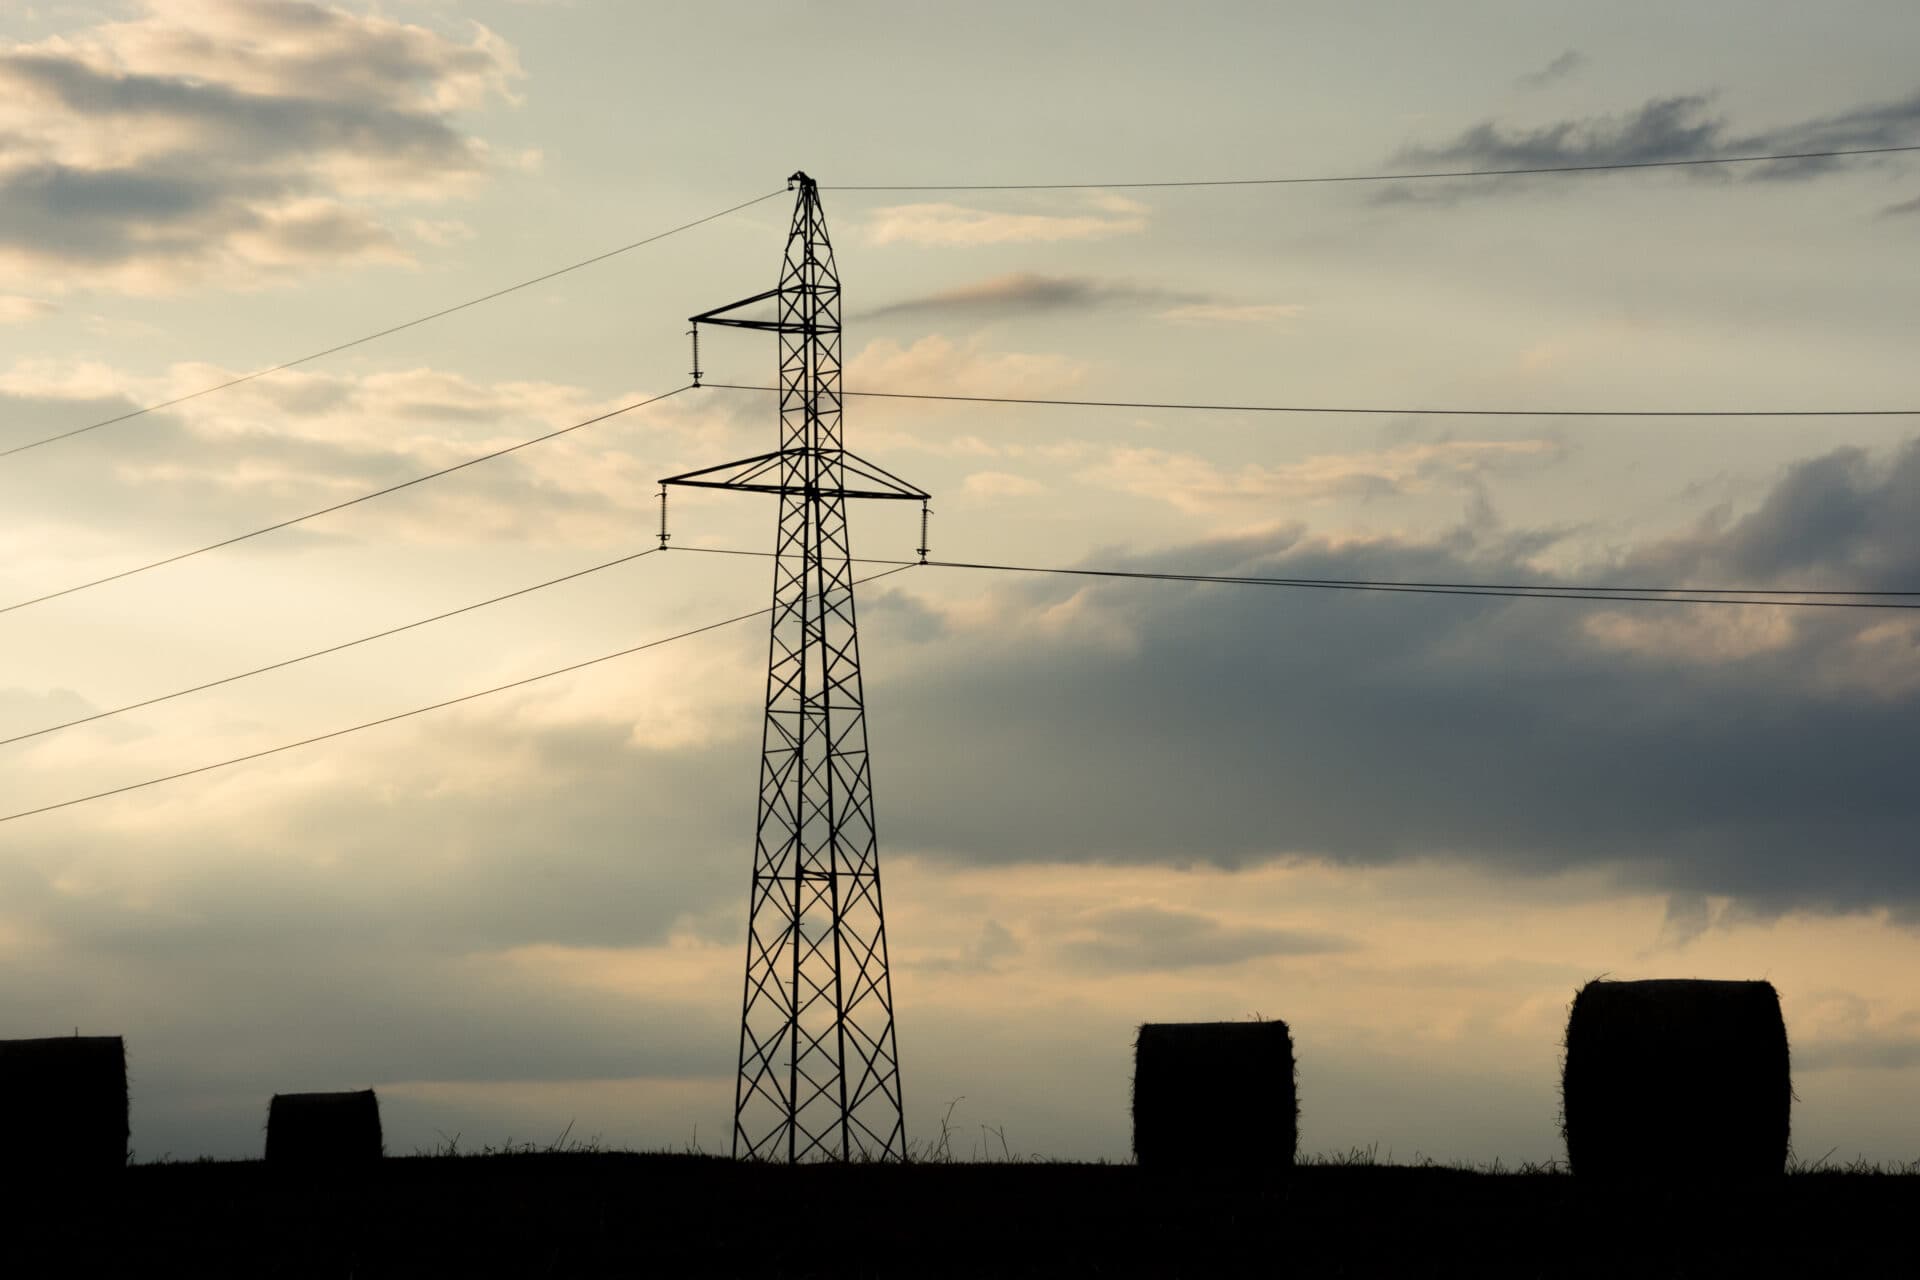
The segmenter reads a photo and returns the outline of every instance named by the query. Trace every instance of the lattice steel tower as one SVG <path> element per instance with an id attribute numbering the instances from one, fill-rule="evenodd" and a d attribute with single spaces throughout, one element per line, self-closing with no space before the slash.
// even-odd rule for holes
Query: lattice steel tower
<path id="1" fill-rule="evenodd" d="M 735 1157 L 792 1161 L 905 1156 L 904 1118 L 883 910 L 847 521 L 849 498 L 928 501 L 927 494 L 842 448 L 840 286 L 815 181 L 796 172 L 797 197 L 779 287 L 692 317 L 698 386 L 698 326 L 708 324 L 776 332 L 780 343 L 780 446 L 777 451 L 664 479 L 661 486 L 680 485 L 779 494 L 771 631 L 733 1140 Z M 771 319 L 737 314 L 772 303 Z"/>

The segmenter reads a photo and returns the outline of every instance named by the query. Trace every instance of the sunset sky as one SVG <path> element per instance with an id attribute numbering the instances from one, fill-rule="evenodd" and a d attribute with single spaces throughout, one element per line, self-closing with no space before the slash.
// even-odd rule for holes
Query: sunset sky
<path id="1" fill-rule="evenodd" d="M 1168 189 L 1126 183 L 1591 164 L 1920 143 L 1920 8 L 1909 1 L 1074 3 L 144 2 L 7 4 L 0 34 L 0 449 L 82 426 L 368 334 L 777 191 L 753 207 L 520 292 L 260 380 L 0 460 L 0 607 L 252 530 L 685 385 L 687 316 L 776 284 L 796 168 L 818 179 L 844 285 L 849 389 L 1108 400 L 1538 410 L 1540 416 L 1280 415 L 853 400 L 846 445 L 935 494 L 931 546 L 943 559 L 1345 578 L 1920 590 L 1920 417 L 1575 418 L 1550 410 L 1920 409 L 1920 158 L 1909 156 L 1502 179 Z M 917 567 L 863 591 L 863 650 L 910 1138 L 955 1126 L 955 1149 L 1125 1158 L 1132 1027 L 1143 1021 L 1284 1018 L 1299 1049 L 1303 1148 L 1512 1163 L 1556 1157 L 1559 1041 L 1573 991 L 1593 976 L 1768 978 L 1780 988 L 1794 1049 L 1798 1154 L 1908 1161 L 1920 1154 L 1920 630 L 1910 613 L 1453 598 L 1011 576 Z M 257 1155 L 271 1092 L 376 1087 L 391 1151 L 594 1135 L 615 1146 L 727 1148 L 767 636 L 759 619 L 413 720 L 0 826 L 0 1037 L 118 1033 L 128 1040 L 138 1158 Z M 149 698 L 486 599 L 654 545 L 656 478 L 775 447 L 777 406 L 763 393 L 704 389 L 234 548 L 0 615 L 0 738 Z M 765 605 L 766 561 L 672 551 L 268 675 L 0 748 L 0 816 L 220 761 L 590 659 Z M 774 508 L 752 494 L 676 497 L 673 545 L 771 549 Z M 727 331 L 702 342 L 710 380 L 766 384 L 777 369 L 767 336 Z M 859 554 L 911 556 L 917 513 L 878 502 L 854 513 Z M 843 190 L 839 187 L 1113 183 L 1040 191 Z"/>

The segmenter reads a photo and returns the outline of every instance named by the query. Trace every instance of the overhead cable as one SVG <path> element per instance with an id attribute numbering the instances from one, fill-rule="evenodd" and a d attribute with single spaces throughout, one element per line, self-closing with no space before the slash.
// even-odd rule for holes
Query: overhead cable
<path id="1" fill-rule="evenodd" d="M 930 191 L 1106 190 L 1364 183 L 1586 173 L 1627 170 L 1817 160 L 1920 151 L 1920 143 L 1884 146 L 1813 151 L 1501 168 L 1262 178 L 1046 183 L 909 184 L 823 184 L 821 190 L 895 192 Z"/>
<path id="2" fill-rule="evenodd" d="M 1155 574 L 1093 568 L 1055 568 L 854 557 L 853 563 L 876 565 L 926 565 L 960 568 L 997 569 L 1009 571 L 1128 577 L 1144 576 L 1230 584 L 1422 591 L 1487 591 L 1523 595 L 1580 593 L 1602 599 L 1650 597 L 1668 601 L 1674 594 L 1743 597 L 1763 596 L 1769 598 L 1739 603 L 1794 603 L 1777 597 L 1920 597 L 1920 590 L 1880 590 L 1773 587 L 1742 588 L 1681 586 L 1636 586 L 1540 583 L 1456 582 L 1376 579 L 1351 579 L 1302 576 L 1247 576 L 1182 573 Z M 734 556 L 775 557 L 778 552 L 712 547 L 677 546 L 673 549 Z"/>
<path id="3" fill-rule="evenodd" d="M 747 208 L 785 192 L 785 187 L 664 231 L 494 291 L 323 349 L 169 399 L 29 442 L 0 449 L 0 459 L 155 412 L 293 368 L 407 330 L 601 262 Z"/>
<path id="4" fill-rule="evenodd" d="M 675 390 L 632 403 L 585 420 L 347 500 L 99 578 L 43 594 L 0 607 L 0 615 L 139 574 L 289 527 L 430 481 L 562 436 L 669 398 L 691 388 L 690 384 Z"/>
<path id="5" fill-rule="evenodd" d="M 1250 585 L 1287 586 L 1446 594 L 1493 593 L 1510 598 L 1536 597 L 1600 600 L 1649 600 L 1708 603 L 1716 601 L 1688 601 L 1687 596 L 1757 597 L 1716 602 L 1789 605 L 1803 602 L 1785 597 L 1920 598 L 1920 591 L 1771 588 L 1604 586 L 1577 584 L 1535 584 L 1173 574 L 1159 576 L 1174 580 Z M 666 548 L 654 547 L 477 602 L 255 668 L 1 739 L 0 746 L 15 744 L 265 674 L 439 622 L 653 555 Z M 745 549 L 682 546 L 676 549 L 709 554 L 770 558 L 778 553 Z M 1033 569 L 1023 566 L 966 566 L 1024 571 L 1118 576 L 1122 571 L 1087 569 Z M 856 557 L 854 564 L 909 567 L 922 563 L 916 560 Z M 928 561 L 931 567 L 947 563 Z"/>
<path id="6" fill-rule="evenodd" d="M 491 696 L 706 633 L 773 612 L 768 606 L 553 670 L 321 734 L 204 765 L 41 806 L 1 815 L 1 824 L 227 768 Z M 903 570 L 897 567 L 856 581 L 871 581 Z"/>
<path id="7" fill-rule="evenodd" d="M 434 615 L 245 671 L 5 738 L 0 738 L 0 746 L 9 745 L 115 716 L 285 668 L 455 617 L 653 555 L 663 548 L 653 547 L 648 549 Z"/>
<path id="8" fill-rule="evenodd" d="M 1920 408 L 1838 409 L 1525 409 L 1503 408 L 1372 407 L 1313 405 L 1288 405 L 1012 397 L 887 391 L 846 390 L 841 395 L 853 397 L 1025 405 L 1290 414 L 1488 417 L 1688 418 L 1776 418 L 1920 416 Z M 779 387 L 751 384 L 730 384 L 705 381 L 703 387 L 777 393 Z"/>
<path id="9" fill-rule="evenodd" d="M 1686 588 L 1594 589 L 1429 584 L 1401 582 L 1246 576 L 938 561 L 925 562 L 933 567 L 1016 573 L 1215 584 L 1506 598 L 1791 607 L 1796 608 L 1920 610 L 1920 602 L 1906 603 L 1877 599 L 1788 598 L 1791 593 L 1737 595 L 1733 594 L 1679 594 Z"/>

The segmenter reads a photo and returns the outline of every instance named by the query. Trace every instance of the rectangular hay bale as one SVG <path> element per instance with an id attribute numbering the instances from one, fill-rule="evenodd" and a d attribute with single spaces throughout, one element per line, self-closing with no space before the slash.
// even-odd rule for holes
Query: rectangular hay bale
<path id="1" fill-rule="evenodd" d="M 128 1159 L 129 1099 L 124 1042 L 120 1037 L 69 1037 L 0 1041 L 0 1154 L 0 1165 L 9 1177 L 57 1178 L 110 1176 L 124 1169 Z"/>
<path id="2" fill-rule="evenodd" d="M 1293 1046 L 1287 1024 L 1277 1020 L 1238 1022 L 1142 1024 L 1136 1038 L 1132 1106 L 1134 1155 L 1139 1166 L 1146 1169 L 1274 1175 L 1292 1167 L 1298 1142 L 1298 1107 Z"/>
<path id="3" fill-rule="evenodd" d="M 1570 1168 L 1576 1175 L 1612 1179 L 1772 1177 L 1782 1174 L 1789 1150 L 1792 1091 L 1788 1040 L 1777 991 L 1766 981 L 1653 980 L 1632 982 L 1595 980 L 1578 992 L 1569 1015 L 1562 1081 L 1562 1124 Z"/>
<path id="4" fill-rule="evenodd" d="M 288 1170 L 325 1170 L 367 1165 L 378 1161 L 385 1153 L 377 1097 L 372 1089 L 362 1091 L 274 1095 L 270 1102 L 264 1158 L 270 1166 Z"/>

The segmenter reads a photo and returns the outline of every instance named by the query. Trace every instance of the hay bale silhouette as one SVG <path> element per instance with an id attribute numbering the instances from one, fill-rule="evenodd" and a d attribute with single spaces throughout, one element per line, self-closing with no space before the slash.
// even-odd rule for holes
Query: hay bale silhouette
<path id="1" fill-rule="evenodd" d="M 1595 980 L 1578 992 L 1569 1015 L 1562 1082 L 1563 1130 L 1571 1170 L 1579 1176 L 1614 1179 L 1771 1177 L 1782 1174 L 1789 1149 L 1792 1094 L 1788 1040 L 1776 989 L 1766 981 L 1660 980 L 1625 982 Z"/>
<path id="2" fill-rule="evenodd" d="M 377 1097 L 372 1090 L 347 1092 L 290 1094 L 275 1094 L 270 1102 L 264 1158 L 270 1167 L 291 1171 L 337 1170 L 370 1165 L 381 1159 L 384 1149 Z"/>
<path id="3" fill-rule="evenodd" d="M 1291 1167 L 1297 1148 L 1298 1111 L 1293 1046 L 1287 1024 L 1277 1021 L 1143 1024 L 1136 1037 L 1132 1109 L 1135 1162 L 1145 1169 L 1273 1175 Z"/>
<path id="4" fill-rule="evenodd" d="M 9 1176 L 64 1179 L 114 1175 L 125 1168 L 128 1154 L 129 1102 L 124 1041 L 119 1037 L 77 1037 L 0 1041 L 0 1153 L 0 1162 Z"/>

